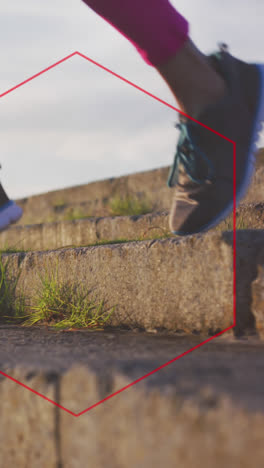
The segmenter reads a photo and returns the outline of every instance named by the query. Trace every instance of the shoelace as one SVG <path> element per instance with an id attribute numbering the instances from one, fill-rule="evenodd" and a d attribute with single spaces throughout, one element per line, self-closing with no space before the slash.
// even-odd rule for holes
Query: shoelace
<path id="1" fill-rule="evenodd" d="M 178 183 L 179 167 L 181 163 L 184 167 L 186 172 L 190 180 L 198 184 L 203 184 L 214 179 L 215 172 L 212 163 L 193 141 L 190 135 L 189 129 L 193 126 L 197 126 L 199 124 L 193 121 L 188 121 L 187 118 L 180 115 L 179 118 L 179 122 L 175 126 L 181 131 L 173 164 L 170 171 L 167 183 L 168 187 L 173 187 Z M 196 177 L 199 162 L 199 158 L 202 158 L 206 163 L 208 167 L 208 175 L 202 179 Z M 216 58 L 220 58 L 222 52 L 229 52 L 228 45 L 222 42 L 218 43 L 219 50 L 213 54 Z"/>
<path id="2" fill-rule="evenodd" d="M 175 125 L 181 132 L 177 146 L 177 150 L 175 155 L 173 164 L 171 168 L 167 183 L 168 187 L 173 187 L 178 183 L 179 169 L 180 164 L 182 164 L 190 180 L 198 184 L 204 184 L 207 180 L 212 181 L 215 173 L 212 163 L 200 149 L 195 144 L 192 139 L 189 131 L 191 126 L 197 126 L 198 124 L 192 121 L 188 122 L 186 118 L 180 116 L 179 122 Z M 205 161 L 208 167 L 208 174 L 200 180 L 197 176 L 199 162 L 202 158 Z"/>

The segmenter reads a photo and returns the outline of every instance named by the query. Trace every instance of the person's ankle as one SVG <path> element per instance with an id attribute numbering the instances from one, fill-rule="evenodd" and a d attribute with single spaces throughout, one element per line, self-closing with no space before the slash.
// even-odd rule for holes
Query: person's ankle
<path id="1" fill-rule="evenodd" d="M 198 90 L 191 90 L 186 98 L 180 102 L 178 100 L 181 110 L 185 113 L 190 116 L 194 118 L 198 118 L 206 109 L 212 105 L 216 104 L 224 98 L 227 92 L 227 88 L 224 82 L 222 86 L 217 86 L 211 89 L 204 93 Z M 175 97 L 177 101 L 177 97 L 175 96 Z"/>
<path id="2" fill-rule="evenodd" d="M 215 103 L 225 96 L 227 89 L 226 84 L 223 79 L 212 66 L 207 57 L 198 50 L 191 40 L 188 40 L 182 48 L 168 62 L 157 69 L 170 88 L 182 111 L 194 118 L 204 111 L 209 106 Z"/>

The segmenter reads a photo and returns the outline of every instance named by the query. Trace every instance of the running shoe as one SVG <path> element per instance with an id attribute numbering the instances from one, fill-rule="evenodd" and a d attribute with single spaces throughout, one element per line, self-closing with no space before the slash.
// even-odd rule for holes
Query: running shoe
<path id="1" fill-rule="evenodd" d="M 246 193 L 255 169 L 255 155 L 258 137 L 264 117 L 264 65 L 246 63 L 233 57 L 229 52 L 226 45 L 222 45 L 219 51 L 207 57 L 211 64 L 224 79 L 228 90 L 226 96 L 213 105 L 209 107 L 197 117 L 197 122 L 181 115 L 177 126 L 180 131 L 174 162 L 170 171 L 168 182 L 168 187 L 175 187 L 175 193 L 170 214 L 169 222 L 171 231 L 177 235 L 184 236 L 206 231 L 216 226 L 232 212 L 234 204 L 234 185 L 236 190 L 236 202 L 239 203 Z M 233 164 L 234 160 L 234 146 L 232 142 L 236 142 L 236 183 L 234 184 Z M 197 123 L 202 122 L 213 131 Z"/>
<path id="2" fill-rule="evenodd" d="M 9 199 L 0 182 L 0 231 L 4 230 L 5 229 L 12 223 L 14 223 L 18 221 L 21 217 L 23 213 L 22 209 L 13 201 Z"/>

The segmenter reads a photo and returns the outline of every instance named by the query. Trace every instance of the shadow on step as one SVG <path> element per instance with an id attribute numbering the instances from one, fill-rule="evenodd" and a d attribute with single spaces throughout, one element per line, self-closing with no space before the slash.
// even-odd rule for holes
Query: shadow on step
<path id="1" fill-rule="evenodd" d="M 258 334 L 255 317 L 252 311 L 253 294 L 252 293 L 252 284 L 258 275 L 258 265 L 264 265 L 264 230 L 255 230 L 238 230 L 236 233 L 236 326 L 234 329 L 235 336 L 239 336 L 247 334 Z M 233 246 L 233 231 L 223 232 L 223 237 L 225 241 Z"/>

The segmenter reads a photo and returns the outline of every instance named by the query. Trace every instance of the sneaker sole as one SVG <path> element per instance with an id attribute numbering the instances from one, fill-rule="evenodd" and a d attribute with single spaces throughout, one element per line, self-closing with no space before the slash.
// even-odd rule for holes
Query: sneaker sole
<path id="1" fill-rule="evenodd" d="M 0 208 L 0 231 L 6 228 L 11 224 L 17 222 L 21 217 L 23 213 L 23 210 L 17 205 L 12 201 L 10 201 L 4 205 Z"/>
<path id="2" fill-rule="evenodd" d="M 236 195 L 236 202 L 239 203 L 241 199 L 245 196 L 250 185 L 253 175 L 255 171 L 255 160 L 256 162 L 255 154 L 257 150 L 257 144 L 259 137 L 259 133 L 261 129 L 261 124 L 264 120 L 264 65 L 260 65 L 256 64 L 255 66 L 258 68 L 260 76 L 260 92 L 258 108 L 256 113 L 250 145 L 248 153 L 247 166 L 247 170 L 243 181 L 239 190 Z M 197 232 L 189 233 L 178 231 L 173 231 L 173 234 L 178 235 L 191 235 L 196 234 L 201 232 L 205 232 L 212 228 L 216 226 L 222 221 L 233 211 L 234 201 L 232 201 L 220 215 L 219 215 Z"/>

